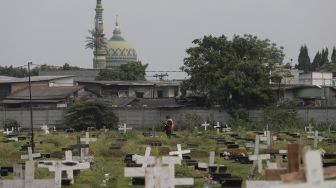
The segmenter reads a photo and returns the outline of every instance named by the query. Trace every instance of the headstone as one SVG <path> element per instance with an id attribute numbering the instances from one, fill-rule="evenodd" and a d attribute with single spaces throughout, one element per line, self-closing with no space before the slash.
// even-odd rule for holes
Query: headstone
<path id="1" fill-rule="evenodd" d="M 78 134 L 77 139 L 77 143 L 74 145 L 70 145 L 69 147 L 74 149 L 78 149 L 77 150 L 80 160 L 86 160 L 84 159 L 85 157 L 85 152 L 84 148 L 88 148 L 90 146 L 87 144 L 81 144 L 80 136 Z"/>
<path id="2" fill-rule="evenodd" d="M 217 134 L 219 134 L 221 130 L 222 126 L 221 127 L 220 122 L 217 122 L 217 125 L 213 127 L 217 130 Z"/>
<path id="3" fill-rule="evenodd" d="M 155 162 L 155 157 L 151 156 L 150 157 L 151 149 L 150 147 L 146 147 L 145 155 L 143 156 L 138 155 L 134 155 L 133 154 L 132 159 L 137 162 L 135 163 L 142 164 L 143 169 L 144 168 L 146 167 L 150 164 L 154 164 Z"/>
<path id="4" fill-rule="evenodd" d="M 288 173 L 295 172 L 299 171 L 299 166 L 300 162 L 299 157 L 299 145 L 297 144 L 289 144 L 287 145 L 288 149 Z"/>

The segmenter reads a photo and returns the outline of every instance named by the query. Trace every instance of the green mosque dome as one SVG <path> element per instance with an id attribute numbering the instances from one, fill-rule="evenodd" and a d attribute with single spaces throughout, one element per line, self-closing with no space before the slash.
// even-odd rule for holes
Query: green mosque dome
<path id="1" fill-rule="evenodd" d="M 121 30 L 120 32 L 118 21 L 116 21 L 116 27 L 113 32 L 113 37 L 112 35 L 111 39 L 106 42 L 106 49 L 107 53 L 106 60 L 106 67 L 109 68 L 115 68 L 123 64 L 126 64 L 132 62 L 137 61 L 137 55 L 135 50 L 131 43 L 127 42 L 121 35 Z"/>

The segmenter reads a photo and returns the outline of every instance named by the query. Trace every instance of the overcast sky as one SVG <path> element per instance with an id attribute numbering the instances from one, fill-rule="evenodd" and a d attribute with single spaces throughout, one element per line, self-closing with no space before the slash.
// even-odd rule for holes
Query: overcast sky
<path id="1" fill-rule="evenodd" d="M 292 57 L 296 63 L 300 45 L 307 44 L 312 60 L 317 51 L 325 47 L 332 48 L 336 43 L 336 0 L 165 0 L 103 0 L 105 33 L 109 39 L 112 35 L 116 14 L 118 14 L 120 25 L 124 38 L 133 44 L 141 61 L 149 64 L 148 70 L 177 70 L 183 63 L 183 59 L 186 55 L 185 50 L 192 45 L 191 40 L 211 34 L 217 36 L 223 34 L 230 37 L 234 34 L 253 34 L 262 39 L 267 38 L 283 47 L 286 55 L 285 63 Z M 67 62 L 71 64 L 85 68 L 92 68 L 92 51 L 85 48 L 85 38 L 88 34 L 88 29 L 93 28 L 96 0 L 1 0 L 0 5 L 0 65 L 10 65 L 19 66 L 31 61 L 37 64 L 44 64 L 61 65 Z"/>

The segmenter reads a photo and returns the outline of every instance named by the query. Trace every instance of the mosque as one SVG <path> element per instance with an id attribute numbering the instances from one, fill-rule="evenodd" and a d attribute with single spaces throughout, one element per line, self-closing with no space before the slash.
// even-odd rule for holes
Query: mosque
<path id="1" fill-rule="evenodd" d="M 105 39 L 104 31 L 103 16 L 103 11 L 102 0 L 97 0 L 95 20 L 95 31 L 94 40 L 95 44 L 93 64 L 93 69 L 117 69 L 120 65 L 125 64 L 132 62 L 137 61 L 137 54 L 132 44 L 128 42 L 122 37 L 122 33 L 119 27 L 118 18 L 117 16 L 116 21 L 115 28 L 113 32 L 113 36 L 108 40 Z M 99 41 L 103 41 L 102 44 L 99 44 Z"/>

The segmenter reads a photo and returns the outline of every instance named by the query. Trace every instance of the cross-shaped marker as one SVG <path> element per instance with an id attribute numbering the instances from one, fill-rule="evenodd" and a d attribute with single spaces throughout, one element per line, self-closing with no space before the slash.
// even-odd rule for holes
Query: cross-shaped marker
<path id="1" fill-rule="evenodd" d="M 7 136 L 13 133 L 14 129 L 13 126 L 11 131 L 9 131 L 7 127 L 6 131 L 3 132 L 3 134 L 7 135 Z"/>
<path id="2" fill-rule="evenodd" d="M 90 146 L 87 144 L 81 144 L 80 137 L 78 134 L 77 139 L 77 143 L 75 145 L 71 145 L 68 147 L 72 148 L 76 148 L 78 152 L 78 153 L 80 156 L 80 160 L 84 160 L 85 156 L 85 153 L 84 148 L 88 148 Z"/>
<path id="3" fill-rule="evenodd" d="M 256 135 L 255 148 L 254 155 L 250 156 L 249 155 L 249 160 L 253 160 L 254 162 L 252 169 L 257 165 L 258 165 L 258 172 L 261 173 L 262 173 L 262 160 L 270 159 L 270 154 L 264 154 L 260 155 L 259 152 L 259 139 L 260 139 L 258 134 Z"/>
<path id="4" fill-rule="evenodd" d="M 96 142 L 98 140 L 95 138 L 90 138 L 89 133 L 90 132 L 86 132 L 86 134 L 85 138 L 80 138 L 81 143 L 82 142 L 86 142 L 84 143 L 89 145 L 91 141 L 92 142 Z M 87 156 L 89 152 L 89 148 L 85 148 L 85 153 Z"/>
<path id="5" fill-rule="evenodd" d="M 179 155 L 177 156 L 181 159 L 183 159 L 183 154 L 191 153 L 190 152 L 190 150 L 182 150 L 181 148 L 181 144 L 177 144 L 177 151 L 175 151 L 169 152 L 169 155 Z"/>
<path id="6" fill-rule="evenodd" d="M 209 124 L 205 121 L 204 124 L 200 125 L 205 128 L 203 129 L 206 131 L 207 131 L 207 127 L 211 125 Z"/>
<path id="7" fill-rule="evenodd" d="M 336 187 L 336 181 L 334 180 L 325 181 L 324 179 L 321 155 L 319 151 L 307 151 L 306 155 L 304 156 L 305 158 L 305 170 L 306 182 L 304 183 L 293 184 L 277 185 L 272 186 L 272 188 L 332 188 Z"/>
<path id="8" fill-rule="evenodd" d="M 217 134 L 221 133 L 220 132 L 220 130 L 222 126 L 221 127 L 220 122 L 217 122 L 217 125 L 213 127 L 217 130 Z"/>
<path id="9" fill-rule="evenodd" d="M 150 157 L 151 149 L 150 147 L 146 147 L 145 155 L 143 156 L 137 155 L 133 155 L 132 158 L 137 164 L 142 164 L 142 166 L 143 168 L 148 166 L 148 165 L 156 163 L 155 162 L 155 157 L 151 156 Z"/>
<path id="10" fill-rule="evenodd" d="M 41 126 L 41 130 L 43 130 L 45 135 L 49 134 L 50 132 L 49 131 L 49 127 L 48 126 L 44 124 L 45 125 Z"/>
<path id="11" fill-rule="evenodd" d="M 41 155 L 40 153 L 33 154 L 32 152 L 32 148 L 30 147 L 28 147 L 28 155 L 21 155 L 21 159 L 24 160 L 28 159 L 29 161 L 33 161 L 34 158 L 38 158 L 42 156 Z"/>
<path id="12" fill-rule="evenodd" d="M 307 133 L 312 134 L 314 132 L 312 130 L 313 128 L 310 123 L 308 127 L 306 125 L 305 130 L 305 132 L 309 132 Z M 310 131 L 307 131 L 308 130 Z"/>
<path id="13" fill-rule="evenodd" d="M 83 162 L 81 163 L 77 161 L 73 161 L 72 158 L 72 152 L 70 151 L 66 151 L 65 156 L 66 154 L 66 160 L 62 161 L 57 160 L 53 161 L 43 161 L 38 164 L 38 167 L 43 168 L 48 168 L 49 171 L 55 172 L 55 188 L 61 188 L 62 172 L 62 171 L 66 171 L 67 173 L 67 178 L 71 180 L 71 183 L 75 182 L 74 181 L 73 171 L 76 170 L 89 169 L 90 167 L 90 163 L 88 162 Z"/>
<path id="14" fill-rule="evenodd" d="M 132 128 L 127 127 L 126 123 L 123 123 L 118 129 L 119 131 L 123 131 L 125 135 L 127 132 L 127 130 L 132 130 Z"/>

